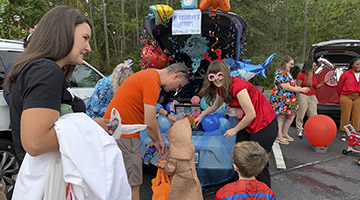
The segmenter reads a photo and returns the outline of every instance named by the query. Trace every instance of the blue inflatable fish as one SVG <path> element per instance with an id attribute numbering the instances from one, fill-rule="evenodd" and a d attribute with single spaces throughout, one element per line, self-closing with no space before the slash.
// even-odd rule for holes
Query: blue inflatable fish
<path id="1" fill-rule="evenodd" d="M 229 58 L 225 59 L 225 63 L 230 67 L 230 75 L 236 77 L 243 78 L 241 79 L 249 80 L 260 73 L 265 78 L 267 78 L 265 72 L 265 70 L 269 65 L 276 54 L 277 53 L 274 53 L 267 58 L 263 64 L 254 65 L 250 64 L 249 65 L 250 60 L 240 61 L 242 60 L 235 60 L 231 58 Z"/>

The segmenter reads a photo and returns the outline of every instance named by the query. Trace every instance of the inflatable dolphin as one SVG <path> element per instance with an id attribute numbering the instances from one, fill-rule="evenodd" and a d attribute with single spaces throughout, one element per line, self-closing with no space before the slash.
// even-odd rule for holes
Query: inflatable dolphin
<path id="1" fill-rule="evenodd" d="M 267 78 L 265 72 L 265 70 L 269 65 L 276 54 L 277 53 L 274 53 L 267 58 L 263 64 L 254 65 L 250 64 L 249 65 L 250 60 L 240 61 L 242 60 L 235 60 L 231 58 L 229 58 L 225 59 L 225 63 L 230 67 L 230 72 L 231 76 L 238 77 L 247 80 L 249 80 L 260 73 L 265 78 Z"/>

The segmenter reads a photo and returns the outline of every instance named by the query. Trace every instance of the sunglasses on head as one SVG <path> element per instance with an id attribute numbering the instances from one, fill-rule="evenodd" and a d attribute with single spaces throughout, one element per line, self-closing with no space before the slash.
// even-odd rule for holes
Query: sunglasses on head
<path id="1" fill-rule="evenodd" d="M 188 79 L 192 78 L 194 74 L 192 72 L 188 71 L 181 70 L 181 71 L 174 72 L 177 74 L 182 73 L 184 74 L 183 78 L 184 76 L 187 80 Z"/>
<path id="2" fill-rule="evenodd" d="M 208 76 L 208 80 L 212 82 L 216 80 L 220 80 L 219 81 L 223 79 L 224 77 L 223 71 L 222 73 L 221 71 L 215 74 L 216 73 L 209 73 Z"/>

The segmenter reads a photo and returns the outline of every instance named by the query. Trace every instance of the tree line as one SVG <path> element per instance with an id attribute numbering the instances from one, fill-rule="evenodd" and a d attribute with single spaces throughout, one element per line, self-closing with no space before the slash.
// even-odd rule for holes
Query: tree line
<path id="1" fill-rule="evenodd" d="M 288 55 L 294 58 L 296 63 L 306 61 L 311 44 L 334 39 L 359 39 L 360 13 L 359 5 L 360 0 L 256 0 L 230 0 L 231 12 L 236 13 L 244 19 L 248 26 L 245 41 L 245 54 L 240 58 L 251 59 L 252 64 L 263 63 L 270 54 L 277 53 L 266 73 L 269 78 L 255 77 L 251 81 L 255 84 L 271 88 L 275 69 L 283 56 Z M 7 39 L 23 40 L 28 33 L 29 29 L 35 26 L 39 19 L 49 10 L 58 5 L 69 5 L 77 9 L 89 18 L 93 27 L 91 43 L 92 52 L 84 58 L 107 76 L 117 64 L 127 59 L 133 59 L 136 70 L 140 70 L 141 59 L 140 54 L 142 47 L 141 39 L 143 35 L 142 20 L 150 13 L 149 5 L 164 4 L 171 6 L 174 10 L 181 9 L 181 0 L 175 0 L 52 0 L 0 0 L 0 38 Z"/>

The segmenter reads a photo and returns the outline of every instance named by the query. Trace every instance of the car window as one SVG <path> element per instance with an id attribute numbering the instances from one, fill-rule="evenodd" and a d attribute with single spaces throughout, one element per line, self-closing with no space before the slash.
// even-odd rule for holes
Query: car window
<path id="1" fill-rule="evenodd" d="M 73 87 L 94 87 L 98 81 L 98 80 L 102 78 L 102 76 L 88 66 L 84 65 L 80 65 L 76 66 L 71 78 L 70 79 L 70 86 Z"/>
<path id="2" fill-rule="evenodd" d="M 5 76 L 5 70 L 7 66 L 8 68 L 9 63 L 14 62 L 21 53 L 22 52 L 12 51 L 0 51 L 0 89 L 2 89 Z"/>
<path id="3" fill-rule="evenodd" d="M 359 57 L 359 54 L 349 54 L 352 52 L 344 52 L 344 54 L 317 54 L 315 57 L 316 60 L 321 56 L 325 58 L 330 62 L 334 64 L 341 63 L 350 63 L 355 57 Z"/>

